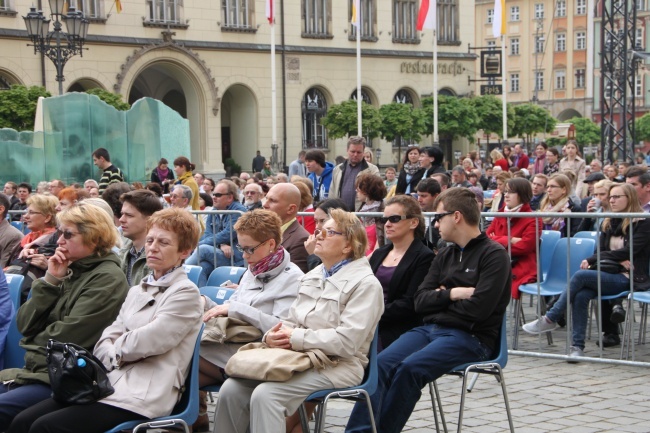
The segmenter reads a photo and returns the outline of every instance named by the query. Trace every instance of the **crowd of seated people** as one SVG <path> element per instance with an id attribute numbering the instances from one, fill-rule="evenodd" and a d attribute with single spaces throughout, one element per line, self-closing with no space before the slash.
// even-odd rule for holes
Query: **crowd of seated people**
<path id="1" fill-rule="evenodd" d="M 475 321 L 484 332 L 475 346 L 482 351 L 476 359 L 488 359 L 494 348 L 494 331 L 502 316 L 505 299 L 518 298 L 520 285 L 538 280 L 536 246 L 543 230 L 556 230 L 565 238 L 579 231 L 600 231 L 600 256 L 620 264 L 621 271 L 613 274 L 598 270 L 595 256 L 587 259 L 570 281 L 570 291 L 562 295 L 544 316 L 523 327 L 529 333 L 545 332 L 557 327 L 570 303 L 572 310 L 572 357 L 584 356 L 587 303 L 596 297 L 599 271 L 602 295 L 621 293 L 629 288 L 629 269 L 634 267 L 635 287 L 644 291 L 648 277 L 642 270 L 649 251 L 646 219 L 603 218 L 598 213 L 650 212 L 650 174 L 644 166 L 631 166 L 613 176 L 597 171 L 603 164 L 586 165 L 574 143 L 568 143 L 561 155 L 557 149 L 539 144 L 528 168 L 520 145 L 493 152 L 494 168 L 473 152 L 447 173 L 441 152 L 437 147 L 409 147 L 398 176 L 384 180 L 372 164 L 372 153 L 353 165 L 361 139 L 348 142 L 349 162 L 334 166 L 333 189 L 322 187 L 324 170 L 309 171 L 322 155 L 306 152 L 305 171 L 292 177 L 269 171 L 217 181 L 198 173 L 186 157 L 177 158 L 171 171 L 164 158 L 151 174 L 152 186 L 112 183 L 100 198 L 89 197 L 94 184 L 65 186 L 62 181 L 20 199 L 25 209 L 13 208 L 11 199 L 0 195 L 2 265 L 6 272 L 15 272 L 21 259 L 31 268 L 20 309 L 0 308 L 0 343 L 12 317 L 24 337 L 20 344 L 26 351 L 25 366 L 0 371 L 0 432 L 75 431 L 70 419 L 82 420 L 88 431 L 105 431 L 123 421 L 169 415 L 184 381 L 200 324 L 221 317 L 239 319 L 256 328 L 267 346 L 293 350 L 318 349 L 339 362 L 323 371 L 307 370 L 285 382 L 249 381 L 223 375 L 226 363 L 243 343 L 203 341 L 200 348 L 199 385 L 222 385 L 216 413 L 220 431 L 302 431 L 295 411 L 314 390 L 358 385 L 367 364 L 369 346 L 377 327 L 383 385 L 376 391 L 390 398 L 373 397 L 377 422 L 387 431 L 397 431 L 417 392 L 403 388 L 388 365 L 412 352 L 443 370 L 448 367 L 428 351 L 434 347 L 457 351 L 458 347 L 445 345 L 427 326 L 435 324 L 465 333 L 461 320 Z M 72 342 L 92 350 L 106 366 L 117 393 L 88 406 L 63 405 L 51 399 L 43 349 L 49 338 Z M 490 323 L 478 319 L 473 310 L 488 292 L 459 286 L 464 276 L 442 278 L 439 269 L 453 270 L 448 259 L 484 247 L 509 272 L 499 276 L 499 292 L 492 295 Z M 230 265 L 246 267 L 242 280 L 227 286 L 235 292 L 223 305 L 201 295 L 186 274 L 183 264 L 201 265 L 200 288 L 215 268 Z M 620 344 L 617 326 L 626 316 L 620 303 L 603 303 L 604 347 Z M 533 212 L 594 213 L 594 218 L 535 217 Z M 346 431 L 366 431 L 367 420 L 356 408 Z M 207 430 L 206 397 L 202 394 L 195 431 Z M 131 381 L 122 375 L 149 377 L 164 365 L 160 381 Z M 404 365 L 404 373 L 419 375 L 418 381 L 432 379 L 415 365 Z M 136 299 L 146 295 L 155 301 L 139 310 L 132 308 Z M 165 188 L 186 198 L 182 206 L 169 201 Z M 195 201 L 208 213 L 202 226 L 194 205 Z M 478 210 L 495 212 L 497 216 L 484 222 Z M 17 214 L 23 231 L 8 224 Z M 169 335 L 169 323 L 177 323 L 175 335 Z M 364 216 L 363 212 L 381 212 L 382 217 Z M 497 215 L 505 212 L 522 214 L 514 218 Z M 404 409 L 401 417 L 390 417 L 399 408 Z M 634 263 L 629 263 L 630 249 L 634 249 Z"/>

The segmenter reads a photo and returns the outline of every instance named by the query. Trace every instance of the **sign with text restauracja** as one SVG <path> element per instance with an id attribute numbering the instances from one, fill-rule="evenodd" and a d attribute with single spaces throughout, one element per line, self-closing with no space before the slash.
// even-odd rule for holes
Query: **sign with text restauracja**
<path id="1" fill-rule="evenodd" d="M 433 62 L 428 62 L 417 61 L 413 62 L 402 62 L 400 68 L 400 73 L 417 74 L 433 74 Z M 452 75 L 455 76 L 460 75 L 467 70 L 463 65 L 456 61 L 444 63 L 438 62 L 438 74 Z"/>

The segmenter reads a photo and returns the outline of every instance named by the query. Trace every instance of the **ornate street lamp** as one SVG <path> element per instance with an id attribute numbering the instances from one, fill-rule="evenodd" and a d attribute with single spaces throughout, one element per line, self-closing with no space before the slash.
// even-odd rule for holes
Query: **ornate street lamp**
<path id="1" fill-rule="evenodd" d="M 33 44 L 35 53 L 41 52 L 53 62 L 57 70 L 56 80 L 59 84 L 59 95 L 63 94 L 63 70 L 66 63 L 70 58 L 78 54 L 82 57 L 83 45 L 88 34 L 89 21 L 85 19 L 82 12 L 77 10 L 73 7 L 68 8 L 67 14 L 63 13 L 66 0 L 49 0 L 53 30 L 49 30 L 50 20 L 47 20 L 41 11 L 37 11 L 35 7 L 31 7 L 27 16 L 23 17 L 29 37 Z M 62 22 L 66 24 L 67 33 L 62 30 Z"/>

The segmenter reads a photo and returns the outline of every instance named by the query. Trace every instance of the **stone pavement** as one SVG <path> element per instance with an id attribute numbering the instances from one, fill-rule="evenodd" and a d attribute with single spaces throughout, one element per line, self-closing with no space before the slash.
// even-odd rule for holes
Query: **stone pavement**
<path id="1" fill-rule="evenodd" d="M 631 432 L 650 432 L 650 387 L 647 383 L 649 367 L 586 362 L 569 364 L 562 360 L 511 355 L 504 373 L 516 433 L 566 432 L 571 433 Z M 467 394 L 462 431 L 470 433 L 508 432 L 508 424 L 499 383 L 491 376 L 481 375 L 472 392 Z M 449 432 L 456 431 L 461 385 L 461 378 L 446 375 L 438 381 Z M 566 353 L 566 330 L 553 331 L 554 344 L 549 346 L 545 338 L 519 333 L 519 351 L 546 353 L 558 355 Z M 404 431 L 413 432 L 434 432 L 435 427 L 428 388 L 425 389 Z M 328 405 L 326 432 L 343 432 L 353 403 L 332 399 Z M 637 347 L 636 361 L 650 362 L 650 349 L 650 344 Z M 604 349 L 604 358 L 619 359 L 620 346 Z M 586 356 L 599 356 L 595 341 L 587 341 Z M 534 307 L 529 307 L 525 301 L 525 313 L 528 321 L 535 317 Z M 639 309 L 635 308 L 637 319 L 635 327 L 638 333 Z M 210 416 L 214 415 L 214 404 L 209 404 Z M 509 330 L 512 330 L 512 316 L 509 311 Z"/>

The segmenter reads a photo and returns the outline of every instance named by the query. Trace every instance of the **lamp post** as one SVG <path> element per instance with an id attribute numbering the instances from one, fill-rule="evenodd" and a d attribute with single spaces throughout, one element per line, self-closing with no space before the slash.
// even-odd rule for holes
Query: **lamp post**
<path id="1" fill-rule="evenodd" d="M 41 10 L 37 11 L 35 7 L 31 7 L 27 16 L 23 17 L 29 37 L 33 44 L 35 53 L 41 52 L 53 62 L 57 70 L 56 80 L 59 84 L 59 95 L 63 94 L 63 70 L 66 63 L 70 58 L 78 54 L 82 56 L 83 47 L 88 31 L 89 21 L 85 19 L 82 12 L 77 10 L 73 7 L 68 8 L 67 14 L 63 13 L 66 0 L 49 0 L 51 20 L 46 19 Z M 62 30 L 62 22 L 65 22 L 67 33 Z M 49 23 L 53 21 L 53 30 L 49 31 Z"/>

